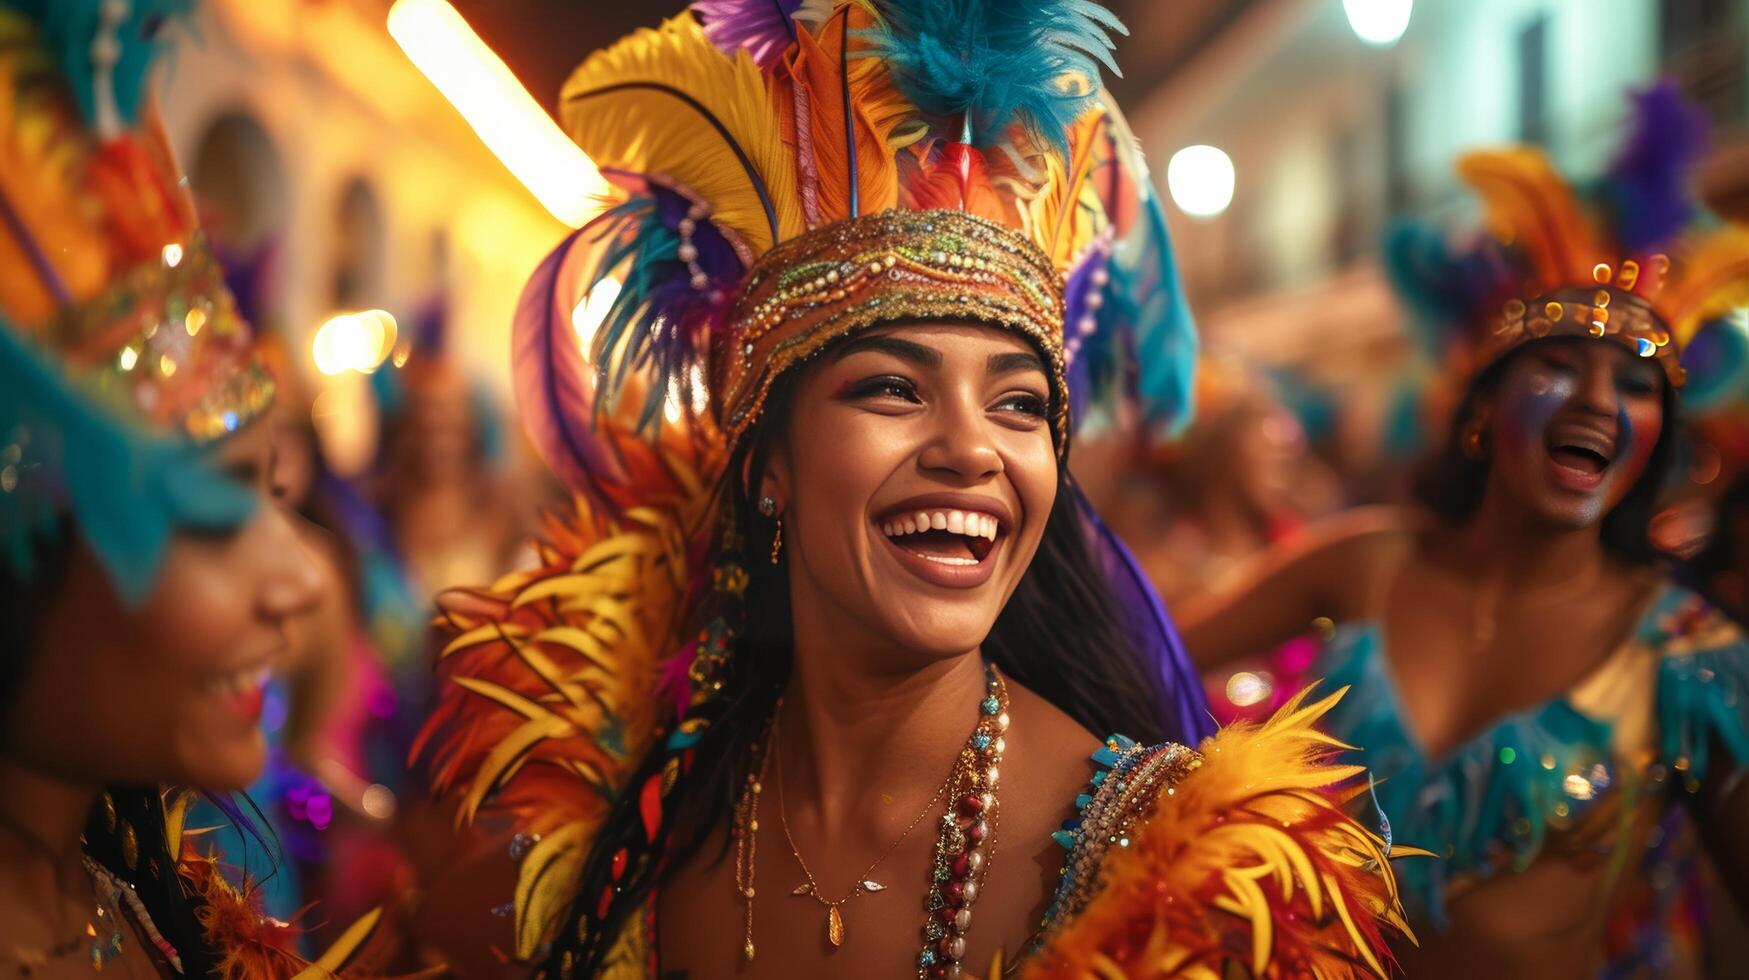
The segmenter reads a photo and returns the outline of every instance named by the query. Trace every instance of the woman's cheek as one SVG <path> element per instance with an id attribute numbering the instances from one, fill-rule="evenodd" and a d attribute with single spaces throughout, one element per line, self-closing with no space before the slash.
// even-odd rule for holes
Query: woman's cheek
<path id="1" fill-rule="evenodd" d="M 1621 478 L 1618 482 L 1615 495 L 1618 500 L 1626 495 L 1644 474 L 1662 431 L 1662 404 L 1642 402 L 1622 405 L 1617 414 L 1618 454 L 1622 463 Z"/>

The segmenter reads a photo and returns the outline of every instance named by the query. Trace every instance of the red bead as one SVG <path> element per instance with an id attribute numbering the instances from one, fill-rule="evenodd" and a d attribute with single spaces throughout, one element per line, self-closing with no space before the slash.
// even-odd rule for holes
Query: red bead
<path id="1" fill-rule="evenodd" d="M 970 861 L 967 854 L 962 853 L 959 857 L 956 858 L 950 866 L 950 874 L 957 879 L 963 879 L 969 876 L 971 871 Z"/>
<path id="2" fill-rule="evenodd" d="M 627 849 L 622 847 L 613 855 L 611 871 L 613 880 L 618 881 L 623 875 L 628 864 L 629 857 Z"/>
<path id="3" fill-rule="evenodd" d="M 959 799 L 956 804 L 956 813 L 962 820 L 973 820 L 981 814 L 984 808 L 983 800 L 975 794 L 967 794 Z"/>
<path id="4" fill-rule="evenodd" d="M 986 836 L 988 828 L 986 822 L 979 819 L 963 830 L 968 846 L 975 846 L 982 843 Z"/>
<path id="5" fill-rule="evenodd" d="M 941 890 L 944 899 L 950 907 L 957 908 L 964 903 L 964 883 L 960 881 L 949 881 L 943 885 Z"/>

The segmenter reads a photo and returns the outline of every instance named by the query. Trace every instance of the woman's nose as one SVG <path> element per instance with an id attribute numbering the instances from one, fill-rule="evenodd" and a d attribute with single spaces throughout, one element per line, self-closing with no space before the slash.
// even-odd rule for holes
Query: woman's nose
<path id="1" fill-rule="evenodd" d="M 1003 463 L 992 436 L 980 402 L 968 396 L 953 398 L 932 415 L 936 429 L 920 457 L 920 464 L 924 469 L 952 475 L 960 482 L 971 484 L 982 482 L 1002 472 Z"/>

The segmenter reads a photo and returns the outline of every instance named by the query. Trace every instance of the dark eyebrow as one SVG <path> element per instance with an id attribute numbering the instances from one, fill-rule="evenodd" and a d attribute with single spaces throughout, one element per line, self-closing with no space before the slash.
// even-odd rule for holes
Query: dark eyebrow
<path id="1" fill-rule="evenodd" d="M 876 334 L 856 338 L 841 346 L 833 356 L 833 361 L 840 361 L 854 354 L 866 351 L 885 353 L 922 368 L 936 368 L 942 363 L 942 354 L 933 348 L 887 335 Z"/>
<path id="2" fill-rule="evenodd" d="M 1038 355 L 1031 351 L 992 354 L 987 360 L 987 374 L 999 375 L 1022 371 L 1035 371 L 1041 374 L 1047 374 L 1044 363 Z"/>

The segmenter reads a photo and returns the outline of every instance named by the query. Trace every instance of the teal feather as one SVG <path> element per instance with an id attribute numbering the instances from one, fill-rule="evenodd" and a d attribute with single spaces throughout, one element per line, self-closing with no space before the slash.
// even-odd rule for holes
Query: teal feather
<path id="1" fill-rule="evenodd" d="M 91 57 L 91 48 L 101 26 L 101 10 L 106 0 L 0 0 L 0 8 L 18 11 L 38 24 L 43 33 L 43 43 L 56 59 L 87 122 L 95 119 L 96 98 Z M 136 123 L 152 65 L 164 49 L 163 28 L 170 21 L 191 14 L 197 0 L 129 0 L 127 16 L 114 35 L 118 43 L 118 59 L 112 71 L 112 93 L 124 124 Z"/>
<path id="2" fill-rule="evenodd" d="M 0 430 L 10 442 L 0 450 L 0 474 L 10 491 L 0 494 L 0 557 L 22 575 L 31 575 L 34 546 L 54 533 L 63 514 L 70 516 L 79 539 L 92 551 L 125 604 L 136 605 L 147 597 L 174 529 L 222 530 L 240 525 L 252 515 L 256 496 L 209 466 L 200 447 L 188 440 L 151 434 L 115 419 L 72 386 L 57 369 L 7 325 L 0 322 Z"/>
<path id="3" fill-rule="evenodd" d="M 861 32 L 870 45 L 862 54 L 886 60 L 897 88 L 922 112 L 943 118 L 954 128 L 945 135 L 958 140 L 966 129 L 972 146 L 989 146 L 1001 142 L 1010 126 L 1016 122 L 1062 149 L 1070 126 L 1094 101 L 1101 66 L 1118 75 L 1110 34 L 1127 32 L 1115 15 L 1090 0 L 878 0 L 881 26 Z"/>

